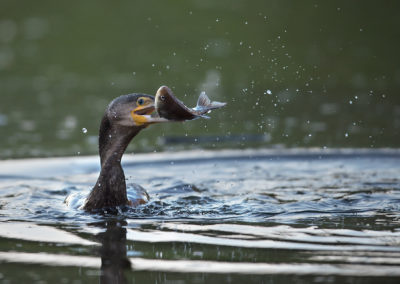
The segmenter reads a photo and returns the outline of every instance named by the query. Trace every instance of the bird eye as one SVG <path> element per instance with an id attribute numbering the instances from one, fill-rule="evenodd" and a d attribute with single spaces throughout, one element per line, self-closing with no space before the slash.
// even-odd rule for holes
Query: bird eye
<path id="1" fill-rule="evenodd" d="M 165 100 L 165 96 L 163 95 L 161 95 L 160 98 L 163 102 Z"/>
<path id="2" fill-rule="evenodd" d="M 141 98 L 137 101 L 138 105 L 143 105 L 144 104 L 144 100 Z"/>

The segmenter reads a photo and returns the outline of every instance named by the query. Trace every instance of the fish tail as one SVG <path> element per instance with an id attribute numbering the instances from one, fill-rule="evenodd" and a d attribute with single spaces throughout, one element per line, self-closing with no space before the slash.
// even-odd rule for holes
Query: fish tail
<path id="1" fill-rule="evenodd" d="M 210 110 L 218 108 L 220 108 L 226 105 L 226 103 L 219 102 L 215 101 L 211 101 L 208 97 L 204 91 L 200 93 L 200 95 L 197 102 L 196 109 L 201 110 L 199 109 L 206 110 Z"/>

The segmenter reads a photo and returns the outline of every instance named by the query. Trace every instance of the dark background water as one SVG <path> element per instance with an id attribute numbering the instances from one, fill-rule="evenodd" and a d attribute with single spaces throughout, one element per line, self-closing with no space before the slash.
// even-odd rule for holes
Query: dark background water
<path id="1" fill-rule="evenodd" d="M 0 6 L 0 158 L 88 154 L 96 153 L 98 124 L 105 107 L 111 99 L 119 95 L 134 92 L 154 93 L 160 85 L 165 84 L 173 88 L 177 96 L 189 105 L 194 105 L 200 91 L 205 90 L 212 99 L 229 102 L 225 109 L 214 112 L 210 121 L 200 120 L 183 124 L 160 125 L 152 127 L 135 139 L 130 151 L 146 151 L 201 147 L 245 147 L 283 145 L 287 147 L 398 147 L 400 124 L 400 56 L 398 51 L 400 47 L 400 3 L 396 1 L 332 1 L 326 2 L 314 1 L 125 1 L 116 3 L 107 1 L 76 1 L 70 2 L 1 0 Z M 171 139 L 160 139 L 160 137 L 188 137 L 172 144 Z M 208 139 L 194 139 L 204 136 Z"/>

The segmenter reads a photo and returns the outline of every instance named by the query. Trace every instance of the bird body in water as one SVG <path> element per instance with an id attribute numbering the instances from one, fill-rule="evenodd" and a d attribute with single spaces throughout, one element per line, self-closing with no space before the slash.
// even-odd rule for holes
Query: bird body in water
<path id="1" fill-rule="evenodd" d="M 101 169 L 97 182 L 89 195 L 83 208 L 86 211 L 108 207 L 131 204 L 127 197 L 125 176 L 121 164 L 122 156 L 131 140 L 143 129 L 147 127 L 148 125 L 157 121 L 148 122 L 145 116 L 151 114 L 154 110 L 154 97 L 149 95 L 141 94 L 128 94 L 115 99 L 109 104 L 101 121 L 99 133 L 99 150 Z"/>
<path id="2" fill-rule="evenodd" d="M 167 108 L 166 113 L 167 118 L 163 117 L 152 117 L 151 115 L 155 110 L 155 97 L 150 95 L 142 94 L 131 94 L 117 97 L 109 104 L 101 121 L 99 133 L 99 150 L 101 169 L 99 176 L 95 185 L 86 200 L 83 209 L 87 211 L 91 211 L 103 208 L 128 205 L 136 205 L 141 203 L 145 203 L 148 196 L 145 190 L 139 186 L 135 189 L 142 192 L 143 198 L 135 200 L 128 200 L 126 186 L 126 181 L 123 169 L 121 163 L 122 156 L 131 140 L 142 130 L 151 124 L 171 121 L 168 117 L 171 116 L 176 118 L 174 120 L 182 121 L 190 119 L 185 112 L 173 114 L 174 111 L 177 112 L 173 102 L 169 105 L 164 104 L 163 108 Z M 161 91 L 169 87 L 161 86 L 158 91 L 157 94 Z"/>

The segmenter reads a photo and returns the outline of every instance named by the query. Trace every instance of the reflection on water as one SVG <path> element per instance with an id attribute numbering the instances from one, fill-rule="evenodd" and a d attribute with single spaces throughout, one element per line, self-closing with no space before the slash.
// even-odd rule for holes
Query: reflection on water
<path id="1" fill-rule="evenodd" d="M 107 222 L 99 225 L 105 226 L 105 231 L 97 235 L 97 237 L 101 242 L 102 245 L 100 249 L 101 265 L 101 270 L 100 283 L 127 283 L 124 273 L 125 270 L 130 269 L 131 265 L 129 259 L 127 258 L 126 237 L 126 229 L 122 226 L 126 226 L 126 222 L 111 220 Z"/>
<path id="2" fill-rule="evenodd" d="M 190 152 L 137 156 L 132 160 L 128 156 L 125 162 L 126 177 L 146 187 L 151 197 L 150 203 L 134 208 L 120 208 L 117 215 L 108 211 L 94 216 L 65 205 L 65 197 L 80 192 L 85 196 L 97 178 L 96 159 L 63 159 L 10 161 L 1 163 L 0 168 L 5 174 L 0 179 L 0 248 L 1 276 L 5 279 L 32 281 L 35 274 L 38 279 L 50 281 L 57 279 L 78 280 L 84 282 L 123 283 L 150 281 L 161 283 L 172 281 L 215 283 L 228 279 L 239 284 L 243 281 L 259 283 L 267 279 L 281 283 L 289 281 L 355 283 L 361 281 L 372 284 L 374 280 L 395 283 L 399 276 L 400 256 L 399 206 L 400 202 L 399 151 L 329 151 L 297 150 L 286 152 L 258 151 Z M 23 276 L 14 271 L 29 264 L 29 273 Z M 81 170 L 76 174 L 71 162 Z M 50 270 L 44 274 L 43 268 L 57 267 Z M 19 171 L 26 166 L 32 171 Z"/>

